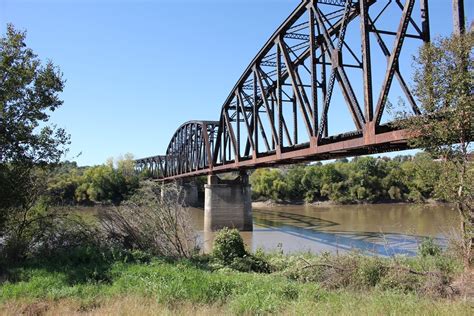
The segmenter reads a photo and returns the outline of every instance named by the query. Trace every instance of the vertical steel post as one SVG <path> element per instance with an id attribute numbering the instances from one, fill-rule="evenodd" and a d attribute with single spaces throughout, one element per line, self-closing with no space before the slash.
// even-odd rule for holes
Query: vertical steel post
<path id="1" fill-rule="evenodd" d="M 322 50 L 321 57 L 321 63 L 322 61 L 321 72 L 322 81 L 321 83 L 322 95 L 322 99 L 326 101 L 327 93 L 327 83 L 326 79 L 327 75 L 326 67 L 326 53 L 325 49 L 321 46 L 321 52 Z M 324 118 L 325 122 L 323 134 L 323 137 L 328 137 L 328 123 L 329 125 L 328 119 L 327 112 Z"/>
<path id="2" fill-rule="evenodd" d="M 278 137 L 279 141 L 277 149 L 277 151 L 280 155 L 283 147 L 283 126 L 282 93 L 281 70 L 281 52 L 280 47 L 277 42 L 276 45 L 276 55 L 277 77 L 277 96 L 278 118 Z"/>
<path id="3" fill-rule="evenodd" d="M 429 15 L 428 0 L 422 0 L 420 1 L 421 19 L 422 31 L 423 41 L 426 42 L 430 42 L 430 32 Z"/>
<path id="4" fill-rule="evenodd" d="M 460 35 L 465 33 L 465 19 L 464 4 L 464 0 L 453 0 L 452 5 L 453 3 L 453 30 L 456 35 Z"/>
<path id="5" fill-rule="evenodd" d="M 273 130 L 276 130 L 275 123 L 275 101 L 272 93 L 271 98 L 271 102 L 270 106 L 271 112 L 271 122 L 269 123 L 273 124 Z M 276 148 L 276 144 L 275 139 L 276 138 L 272 137 L 272 150 L 275 150 Z M 278 138 L 278 135 L 277 136 Z"/>
<path id="6" fill-rule="evenodd" d="M 295 146 L 298 142 L 298 125 L 297 116 L 297 112 L 296 105 L 297 107 L 296 101 L 296 97 L 294 92 L 293 94 L 292 101 L 293 119 L 293 125 L 294 129 L 293 134 L 294 142 Z"/>
<path id="7" fill-rule="evenodd" d="M 254 124 L 253 129 L 254 133 L 255 155 L 259 156 L 258 155 L 258 116 L 257 101 L 258 103 L 257 96 L 258 98 L 257 89 L 257 80 L 255 72 L 253 72 L 253 122 Z"/>
<path id="8" fill-rule="evenodd" d="M 312 126 L 313 124 L 312 134 L 313 138 L 317 136 L 318 126 L 318 109 L 317 86 L 317 62 L 316 55 L 315 49 L 316 51 L 315 38 L 314 13 L 310 6 L 309 8 L 308 6 L 309 18 L 310 50 L 311 74 L 311 85 L 313 113 L 313 119 Z"/>
<path id="9" fill-rule="evenodd" d="M 236 116 L 237 124 L 237 144 L 236 158 L 240 158 L 240 150 L 241 146 L 240 135 L 240 110 L 238 102 L 239 102 L 238 98 L 236 98 L 236 108 L 237 112 Z M 244 114 L 245 116 L 245 113 Z"/>
<path id="10" fill-rule="evenodd" d="M 371 62 L 370 47 L 369 27 L 368 18 L 368 11 L 367 0 L 360 0 L 360 11 L 361 23 L 360 27 L 361 31 L 361 37 L 362 59 L 363 69 L 364 91 L 365 115 L 366 123 L 373 121 L 373 107 L 372 84 Z"/>

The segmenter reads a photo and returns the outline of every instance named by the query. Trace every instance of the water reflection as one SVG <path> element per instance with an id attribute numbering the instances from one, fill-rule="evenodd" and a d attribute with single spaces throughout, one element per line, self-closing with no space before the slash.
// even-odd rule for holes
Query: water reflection
<path id="1" fill-rule="evenodd" d="M 456 226 L 456 213 L 446 206 L 383 205 L 365 205 L 363 206 L 331 206 L 327 207 L 303 206 L 283 206 L 263 208 L 255 208 L 253 213 L 254 221 L 254 232 L 243 232 L 242 236 L 248 247 L 253 250 L 260 248 L 267 250 L 273 250 L 280 247 L 284 252 L 310 251 L 315 252 L 327 251 L 334 252 L 344 252 L 356 249 L 366 252 L 388 256 L 398 254 L 415 255 L 420 239 L 424 236 L 430 236 L 436 239 L 439 244 L 446 244 L 446 235 Z M 209 232 L 202 232 L 203 226 L 203 211 L 199 209 L 192 209 L 193 221 L 200 234 L 203 250 L 208 253 L 211 249 L 214 234 Z"/>

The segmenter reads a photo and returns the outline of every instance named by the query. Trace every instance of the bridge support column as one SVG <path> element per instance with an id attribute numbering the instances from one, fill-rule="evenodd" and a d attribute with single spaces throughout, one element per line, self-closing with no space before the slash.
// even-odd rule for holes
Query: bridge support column
<path id="1" fill-rule="evenodd" d="M 198 198 L 198 189 L 197 185 L 193 180 L 192 182 L 184 183 L 182 185 L 183 191 L 184 197 L 183 195 L 184 203 L 187 206 L 198 206 L 199 203 Z"/>
<path id="2" fill-rule="evenodd" d="M 208 176 L 208 184 L 205 185 L 205 208 L 204 231 L 214 231 L 226 227 L 239 229 L 241 231 L 253 231 L 251 195 L 251 188 L 248 181 L 248 174 L 242 173 L 239 178 L 232 180 L 222 180 L 213 175 Z"/>
<path id="3" fill-rule="evenodd" d="M 197 184 L 193 181 L 178 181 L 177 184 L 180 189 L 179 200 L 186 206 L 199 206 L 198 189 L 198 188 Z M 163 187 L 161 191 L 161 199 L 163 199 L 166 191 L 167 190 Z M 162 184 L 163 186 L 166 184 Z"/>

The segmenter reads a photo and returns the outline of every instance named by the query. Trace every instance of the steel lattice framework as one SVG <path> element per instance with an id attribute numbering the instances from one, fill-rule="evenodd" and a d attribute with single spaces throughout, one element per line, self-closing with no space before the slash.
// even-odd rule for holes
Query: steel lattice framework
<path id="1" fill-rule="evenodd" d="M 403 69 L 399 66 L 402 49 L 409 38 L 411 47 L 430 41 L 428 0 L 303 0 L 271 37 L 249 65 L 232 90 L 221 109 L 219 121 L 193 121 L 183 124 L 173 135 L 165 155 L 136 160 L 138 170 L 147 169 L 153 177 L 168 180 L 184 177 L 311 160 L 321 160 L 339 157 L 407 149 L 407 132 L 391 126 L 387 106 L 389 97 L 394 81 L 398 82 L 398 93 L 404 97 L 407 110 L 417 116 L 420 112 L 405 79 L 410 73 L 403 74 Z M 346 131 L 331 131 L 329 125 L 332 118 L 343 120 L 345 115 L 350 119 L 345 121 Z M 375 52 L 379 55 L 378 60 L 371 58 Z"/>

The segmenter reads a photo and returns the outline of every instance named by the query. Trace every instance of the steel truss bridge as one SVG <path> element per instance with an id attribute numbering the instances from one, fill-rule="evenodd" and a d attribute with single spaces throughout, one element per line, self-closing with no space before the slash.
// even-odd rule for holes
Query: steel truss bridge
<path id="1" fill-rule="evenodd" d="M 420 111 L 406 81 L 411 74 L 410 67 L 400 66 L 403 61 L 411 62 L 411 55 L 425 42 L 430 42 L 430 30 L 428 0 L 303 0 L 263 46 L 237 82 L 222 106 L 219 119 L 215 121 L 189 121 L 180 126 L 171 138 L 165 154 L 136 160 L 137 170 L 147 170 L 152 177 L 165 180 L 299 162 L 321 160 L 407 149 L 408 132 L 395 128 L 389 106 L 393 94 L 400 94 L 405 100 L 403 111 L 419 116 Z M 453 0 L 453 12 L 458 29 L 463 27 L 464 15 L 462 0 Z M 332 122 L 339 122 L 333 126 L 345 126 L 345 131 L 331 129 Z M 416 49 L 401 58 L 406 47 Z"/>

